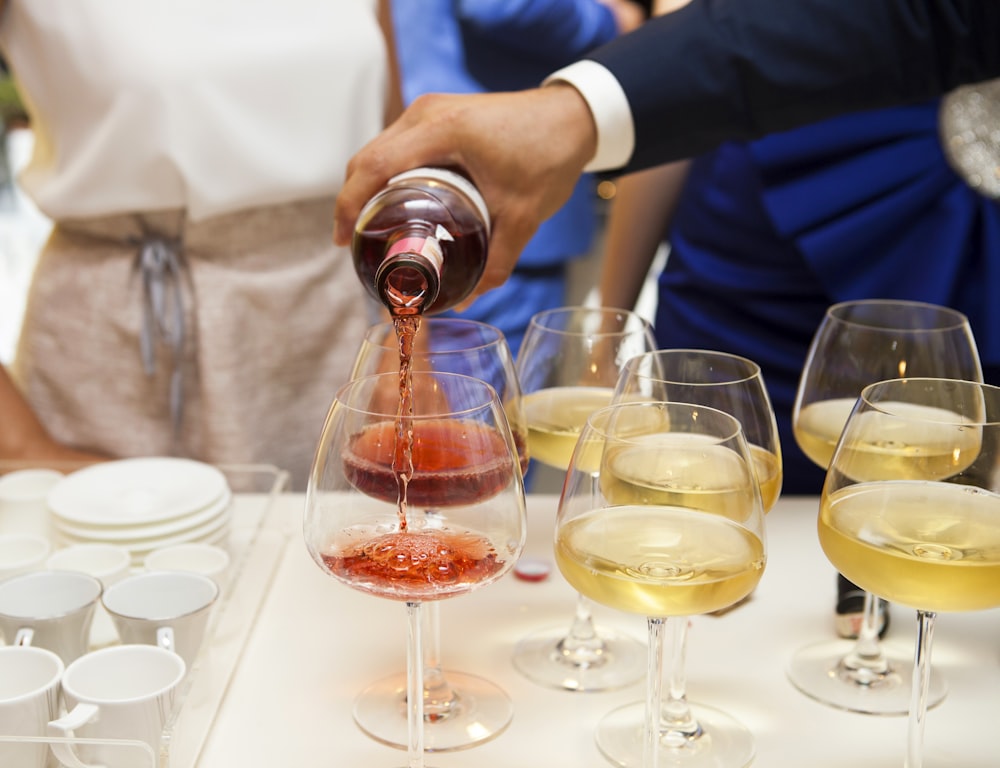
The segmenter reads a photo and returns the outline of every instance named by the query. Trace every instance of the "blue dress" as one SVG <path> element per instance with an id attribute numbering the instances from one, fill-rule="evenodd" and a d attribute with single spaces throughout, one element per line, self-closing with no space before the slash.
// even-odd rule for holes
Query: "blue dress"
<path id="1" fill-rule="evenodd" d="M 978 194 L 953 171 L 941 149 L 938 128 L 938 100 L 917 105 L 848 115 L 748 143 L 728 144 L 694 161 L 669 234 L 671 251 L 659 281 L 659 302 L 655 324 L 658 346 L 708 348 L 744 355 L 760 364 L 776 412 L 785 467 L 784 493 L 819 493 L 824 474 L 799 451 L 791 431 L 791 413 L 799 376 L 813 335 L 829 304 L 861 298 L 893 298 L 917 300 L 954 307 L 969 316 L 988 382 L 1000 385 L 1000 203 Z"/>

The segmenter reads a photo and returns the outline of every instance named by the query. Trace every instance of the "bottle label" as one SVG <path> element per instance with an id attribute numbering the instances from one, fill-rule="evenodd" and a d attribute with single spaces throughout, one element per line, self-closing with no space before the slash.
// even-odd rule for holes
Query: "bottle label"
<path id="1" fill-rule="evenodd" d="M 420 167 L 399 174 L 390 179 L 389 184 L 416 178 L 422 178 L 433 179 L 453 186 L 466 196 L 475 207 L 480 217 L 484 223 L 487 237 L 489 236 L 491 225 L 490 215 L 486 203 L 478 189 L 470 180 L 458 173 L 443 168 L 429 167 Z"/>
<path id="2" fill-rule="evenodd" d="M 437 273 L 441 271 L 444 259 L 443 251 L 438 240 L 432 237 L 425 238 L 419 237 L 404 237 L 394 242 L 388 249 L 386 253 L 386 259 L 403 254 L 413 254 L 424 257 L 434 268 Z M 445 231 L 445 239 L 452 240 L 450 234 Z"/>

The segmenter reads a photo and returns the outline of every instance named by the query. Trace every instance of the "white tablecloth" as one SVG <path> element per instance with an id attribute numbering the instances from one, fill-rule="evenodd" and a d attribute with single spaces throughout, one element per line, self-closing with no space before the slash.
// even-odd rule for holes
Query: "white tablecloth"
<path id="1" fill-rule="evenodd" d="M 406 763 L 404 752 L 374 742 L 352 722 L 352 699 L 368 684 L 405 668 L 405 610 L 403 605 L 354 592 L 323 573 L 309 558 L 299 533 L 303 496 L 287 494 L 275 500 L 270 526 L 288 534 L 272 574 L 254 574 L 251 562 L 244 579 L 265 578 L 271 583 L 197 764 L 201 768 L 272 768 L 279 766 L 346 768 L 395 768 Z M 833 637 L 831 612 L 835 596 L 834 572 L 819 547 L 815 530 L 816 498 L 783 498 L 768 517 L 768 565 L 751 602 L 722 617 L 695 617 L 689 634 L 688 691 L 690 700 L 712 704 L 738 717 L 754 731 L 757 745 L 755 768 L 899 768 L 903 765 L 906 725 L 905 717 L 879 717 L 838 711 L 807 698 L 786 680 L 784 668 L 793 651 L 807 644 Z M 555 568 L 547 581 L 533 584 L 510 576 L 484 590 L 441 604 L 444 667 L 478 674 L 502 685 L 512 698 L 516 712 L 511 726 L 494 740 L 465 751 L 430 755 L 426 764 L 440 768 L 603 768 L 608 765 L 593 743 L 596 722 L 612 708 L 643 697 L 643 683 L 610 693 L 573 693 L 542 688 L 522 677 L 511 664 L 511 649 L 526 633 L 570 621 L 575 596 Z M 970 614 L 940 614 L 937 623 L 933 662 L 950 684 L 947 699 L 929 713 L 926 727 L 927 767 L 996 768 L 1000 765 L 1000 610 Z M 551 559 L 552 528 L 557 499 L 549 495 L 529 497 L 530 530 L 526 554 Z M 888 642 L 912 653 L 915 619 L 911 610 L 894 606 Z M 597 620 L 645 637 L 645 620 L 597 606 Z"/>

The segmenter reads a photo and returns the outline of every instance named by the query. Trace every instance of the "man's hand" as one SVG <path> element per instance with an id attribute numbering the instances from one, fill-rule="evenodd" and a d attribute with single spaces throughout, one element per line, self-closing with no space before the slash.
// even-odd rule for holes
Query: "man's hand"
<path id="1" fill-rule="evenodd" d="M 486 271 L 473 296 L 504 283 L 522 251 L 542 221 L 557 211 L 567 201 L 584 167 L 596 151 L 596 129 L 585 101 L 572 86 L 556 84 L 542 88 L 510 93 L 463 95 L 429 95 L 418 98 L 398 119 L 352 158 L 335 210 L 334 240 L 343 246 L 349 243 L 360 208 L 395 174 L 419 166 L 453 166 L 468 174 L 485 198 L 492 220 L 490 251 Z"/>

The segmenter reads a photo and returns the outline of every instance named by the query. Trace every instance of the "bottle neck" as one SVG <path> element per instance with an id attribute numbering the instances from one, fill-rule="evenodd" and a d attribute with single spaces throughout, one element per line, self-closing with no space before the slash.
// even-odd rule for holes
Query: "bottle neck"
<path id="1" fill-rule="evenodd" d="M 390 244 L 375 276 L 375 285 L 378 296 L 393 314 L 418 314 L 427 310 L 437 298 L 440 287 L 440 278 L 444 257 L 440 240 L 424 231 L 409 230 Z"/>

